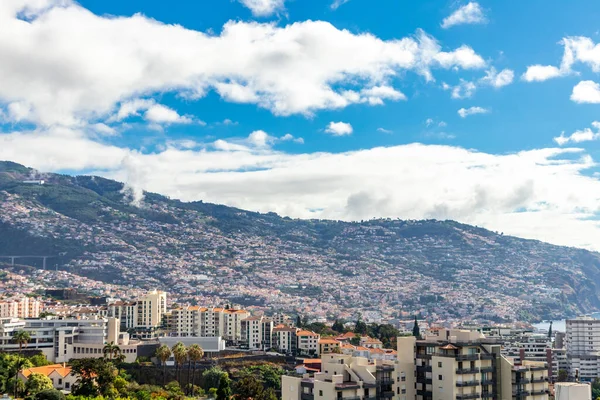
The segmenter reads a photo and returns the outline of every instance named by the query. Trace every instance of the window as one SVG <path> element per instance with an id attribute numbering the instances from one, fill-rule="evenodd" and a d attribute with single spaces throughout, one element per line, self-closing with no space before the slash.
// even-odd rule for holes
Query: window
<path id="1" fill-rule="evenodd" d="M 438 362 L 438 367 L 441 368 L 442 366 L 442 362 Z"/>
<path id="2" fill-rule="evenodd" d="M 62 379 L 59 378 L 58 381 L 58 385 L 61 385 L 62 383 Z"/>
<path id="3" fill-rule="evenodd" d="M 443 376 L 442 375 L 438 375 L 438 380 L 441 380 L 439 381 L 443 380 Z"/>
<path id="4" fill-rule="evenodd" d="M 319 396 L 322 397 L 323 395 L 323 391 L 321 390 L 319 390 Z"/>

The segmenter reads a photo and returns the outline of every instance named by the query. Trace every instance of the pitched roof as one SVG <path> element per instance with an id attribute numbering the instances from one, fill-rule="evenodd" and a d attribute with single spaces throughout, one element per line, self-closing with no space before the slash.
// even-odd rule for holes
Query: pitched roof
<path id="1" fill-rule="evenodd" d="M 319 336 L 319 335 L 311 331 L 303 330 L 299 331 L 298 331 L 296 335 L 299 336 Z"/>
<path id="2" fill-rule="evenodd" d="M 26 369 L 20 371 L 23 376 L 28 377 L 32 374 L 41 374 L 47 376 L 51 374 L 56 371 L 60 376 L 64 377 L 68 376 L 71 372 L 71 367 L 65 366 L 61 364 L 56 364 L 52 365 L 38 367 L 34 367 Z"/>
<path id="3" fill-rule="evenodd" d="M 335 340 L 336 339 L 326 338 L 322 338 L 317 342 L 320 344 L 339 344 L 339 341 Z"/>

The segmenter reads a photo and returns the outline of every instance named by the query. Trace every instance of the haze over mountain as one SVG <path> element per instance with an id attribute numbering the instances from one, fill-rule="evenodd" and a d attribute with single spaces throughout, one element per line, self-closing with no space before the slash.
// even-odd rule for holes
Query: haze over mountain
<path id="1" fill-rule="evenodd" d="M 152 193 L 145 193 L 142 201 L 135 204 L 133 192 L 121 183 L 93 176 L 72 176 L 42 173 L 15 163 L 0 161 L 0 256 L 24 254 L 58 256 L 52 262 L 75 274 L 106 282 L 145 288 L 164 288 L 183 300 L 202 302 L 236 302 L 248 305 L 261 305 L 290 312 L 308 310 L 334 316 L 385 312 L 396 315 L 401 311 L 436 315 L 442 318 L 458 318 L 469 315 L 477 319 L 500 320 L 535 320 L 597 310 L 600 306 L 600 254 L 580 249 L 564 247 L 513 237 L 452 221 L 409 221 L 386 219 L 352 222 L 283 218 L 273 213 L 262 214 L 203 202 L 183 202 Z"/>

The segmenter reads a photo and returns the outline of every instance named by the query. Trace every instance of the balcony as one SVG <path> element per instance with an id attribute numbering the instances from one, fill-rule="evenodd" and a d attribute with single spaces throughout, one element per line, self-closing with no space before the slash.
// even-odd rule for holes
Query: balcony
<path id="1" fill-rule="evenodd" d="M 421 372 L 432 372 L 432 366 L 417 366 L 416 368 L 418 373 Z"/>
<path id="2" fill-rule="evenodd" d="M 523 398 L 530 396 L 530 392 L 525 390 L 520 391 L 514 392 L 513 393 L 513 397 L 518 398 L 516 399 Z"/>
<path id="3" fill-rule="evenodd" d="M 337 399 L 340 400 L 338 399 L 344 400 L 361 400 L 363 399 L 359 396 L 353 396 L 351 397 L 343 397 Z"/>
<path id="4" fill-rule="evenodd" d="M 389 378 L 385 378 L 378 380 L 378 382 L 381 385 L 387 385 L 392 384 L 394 383 L 393 379 Z"/>
<path id="5" fill-rule="evenodd" d="M 481 385 L 491 385 L 495 382 L 491 379 L 484 379 L 481 381 Z"/>
<path id="6" fill-rule="evenodd" d="M 472 361 L 479 360 L 480 358 L 480 354 L 458 354 L 460 355 L 456 355 L 455 358 L 458 361 Z"/>
<path id="7" fill-rule="evenodd" d="M 519 384 L 527 384 L 531 382 L 531 380 L 527 378 L 522 378 L 520 379 L 515 380 L 511 383 L 518 385 Z"/>
<path id="8" fill-rule="evenodd" d="M 314 395 L 312 394 L 305 393 L 301 393 L 301 400 L 314 400 Z"/>
<path id="9" fill-rule="evenodd" d="M 481 367 L 480 369 L 482 373 L 491 372 L 495 371 L 493 366 L 487 366 L 485 367 Z"/>
<path id="10" fill-rule="evenodd" d="M 546 389 L 537 389 L 535 390 L 531 390 L 531 395 L 534 396 L 539 395 L 543 395 L 548 393 L 550 392 Z"/>
<path id="11" fill-rule="evenodd" d="M 465 368 L 461 369 L 456 369 L 456 374 L 476 374 L 480 372 L 480 368 Z M 482 370 L 481 372 L 483 372 Z"/>
<path id="12" fill-rule="evenodd" d="M 547 382 L 548 380 L 548 378 L 546 377 L 540 377 L 532 379 L 531 378 L 531 383 L 540 383 Z"/>
<path id="13" fill-rule="evenodd" d="M 481 359 L 484 360 L 491 360 L 496 358 L 497 357 L 493 354 L 482 353 L 481 355 Z"/>
<path id="14" fill-rule="evenodd" d="M 431 359 L 432 355 L 432 354 L 421 353 L 417 353 L 416 356 L 417 359 Z"/>
<path id="15" fill-rule="evenodd" d="M 484 392 L 481 394 L 481 398 L 484 399 L 490 399 L 494 398 L 494 394 L 491 392 Z"/>
<path id="16" fill-rule="evenodd" d="M 478 393 L 472 393 L 468 394 L 458 394 L 457 393 L 456 398 L 458 400 L 479 399 L 482 396 Z"/>
<path id="17" fill-rule="evenodd" d="M 386 391 L 382 392 L 382 397 L 386 398 L 390 398 L 394 397 L 394 392 L 392 391 Z"/>
<path id="18" fill-rule="evenodd" d="M 459 387 L 478 386 L 479 386 L 480 382 L 477 380 L 473 380 L 471 381 L 462 381 L 456 382 L 456 386 Z"/>

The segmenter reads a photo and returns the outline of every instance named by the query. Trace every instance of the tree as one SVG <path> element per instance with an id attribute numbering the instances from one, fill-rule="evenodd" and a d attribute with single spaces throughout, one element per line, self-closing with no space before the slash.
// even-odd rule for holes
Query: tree
<path id="1" fill-rule="evenodd" d="M 23 347 L 26 347 L 28 343 L 31 339 L 31 337 L 29 333 L 23 330 L 19 330 L 14 334 L 12 339 L 15 343 L 19 345 L 19 358 L 21 358 L 22 352 Z M 19 380 L 18 377 L 19 368 L 17 368 L 15 374 L 15 381 Z M 17 392 L 18 385 L 15 384 L 14 393 L 16 398 L 18 394 Z"/>
<path id="2" fill-rule="evenodd" d="M 197 344 L 193 344 L 187 349 L 188 355 L 189 363 L 193 363 L 192 373 L 191 388 L 191 394 L 193 398 L 194 392 L 195 376 L 196 366 L 197 362 L 203 358 L 204 354 L 202 347 Z M 188 384 L 189 382 L 189 373 L 188 375 Z"/>
<path id="3" fill-rule="evenodd" d="M 338 346 L 337 346 L 333 348 L 332 351 L 333 354 L 342 354 L 342 351 L 340 347 Z"/>
<path id="4" fill-rule="evenodd" d="M 309 322 L 309 317 L 306 315 L 305 314 L 302 318 L 302 327 L 304 327 L 308 326 Z"/>
<path id="5" fill-rule="evenodd" d="M 99 395 L 110 397 L 116 392 L 115 387 L 115 381 L 118 375 L 118 371 L 111 362 L 103 358 L 96 359 L 88 358 L 87 359 L 71 360 L 72 375 L 78 376 L 78 378 L 72 389 L 73 394 L 82 396 L 95 397 Z"/>
<path id="6" fill-rule="evenodd" d="M 361 339 L 360 335 L 356 334 L 353 338 L 350 339 L 350 344 L 354 346 L 358 346 L 360 345 Z"/>
<path id="7" fill-rule="evenodd" d="M 35 367 L 39 367 L 49 365 L 53 363 L 49 362 L 44 354 L 37 354 L 29 358 L 29 360 L 32 364 Z"/>
<path id="8" fill-rule="evenodd" d="M 213 366 L 202 373 L 203 388 L 208 391 L 212 388 L 217 388 L 220 383 L 221 377 L 227 373 L 220 368 Z"/>
<path id="9" fill-rule="evenodd" d="M 344 333 L 345 329 L 343 321 L 336 319 L 333 325 L 332 326 L 332 330 L 333 330 L 339 333 Z"/>
<path id="10" fill-rule="evenodd" d="M 298 315 L 296 319 L 296 327 L 298 328 L 302 328 L 302 319 L 300 315 Z"/>
<path id="11" fill-rule="evenodd" d="M 166 345 L 162 344 L 156 351 L 156 355 L 159 360 L 160 360 L 163 367 L 163 386 L 167 385 L 166 384 L 166 363 L 171 356 L 172 353 L 170 348 Z"/>
<path id="12" fill-rule="evenodd" d="M 178 342 L 172 347 L 172 352 L 175 359 L 176 369 L 176 373 L 177 381 L 181 384 L 181 369 L 182 365 L 186 362 L 187 358 L 187 350 L 185 346 L 182 342 Z"/>
<path id="13" fill-rule="evenodd" d="M 41 374 L 34 373 L 29 376 L 25 385 L 25 389 L 29 395 L 34 395 L 42 391 L 49 390 L 53 389 L 53 383 L 51 379 L 45 375 Z"/>
<path id="14" fill-rule="evenodd" d="M 568 380 L 568 372 L 565 370 L 561 369 L 558 371 L 557 378 L 557 382 L 567 382 Z"/>
<path id="15" fill-rule="evenodd" d="M 231 387 L 231 382 L 229 378 L 228 374 L 225 374 L 221 376 L 218 389 L 217 391 L 217 395 L 216 400 L 230 400 L 232 394 Z"/>
<path id="16" fill-rule="evenodd" d="M 51 389 L 49 390 L 41 391 L 35 395 L 34 400 L 65 400 L 65 395 L 60 391 L 55 389 Z"/>
<path id="17" fill-rule="evenodd" d="M 420 338 L 420 329 L 418 323 L 417 317 L 415 314 L 414 322 L 413 331 L 412 329 L 413 336 L 417 337 L 415 338 Z"/>
<path id="18" fill-rule="evenodd" d="M 103 348 L 103 353 L 104 357 L 110 359 L 108 360 L 113 360 L 113 358 L 117 358 L 122 355 L 121 354 L 121 350 L 119 346 L 115 344 L 111 340 L 111 342 L 106 344 Z"/>
<path id="19" fill-rule="evenodd" d="M 257 399 L 262 393 L 264 389 L 263 384 L 257 379 L 252 375 L 247 374 L 236 382 L 234 386 L 235 390 L 236 397 L 242 400 Z"/>
<path id="20" fill-rule="evenodd" d="M 361 335 L 366 335 L 367 333 L 367 326 L 365 322 L 361 320 L 361 319 L 360 315 L 355 324 L 354 333 Z"/>
<path id="21" fill-rule="evenodd" d="M 548 339 L 550 339 L 551 341 L 552 337 L 552 321 L 551 321 L 549 326 L 548 335 Z"/>

